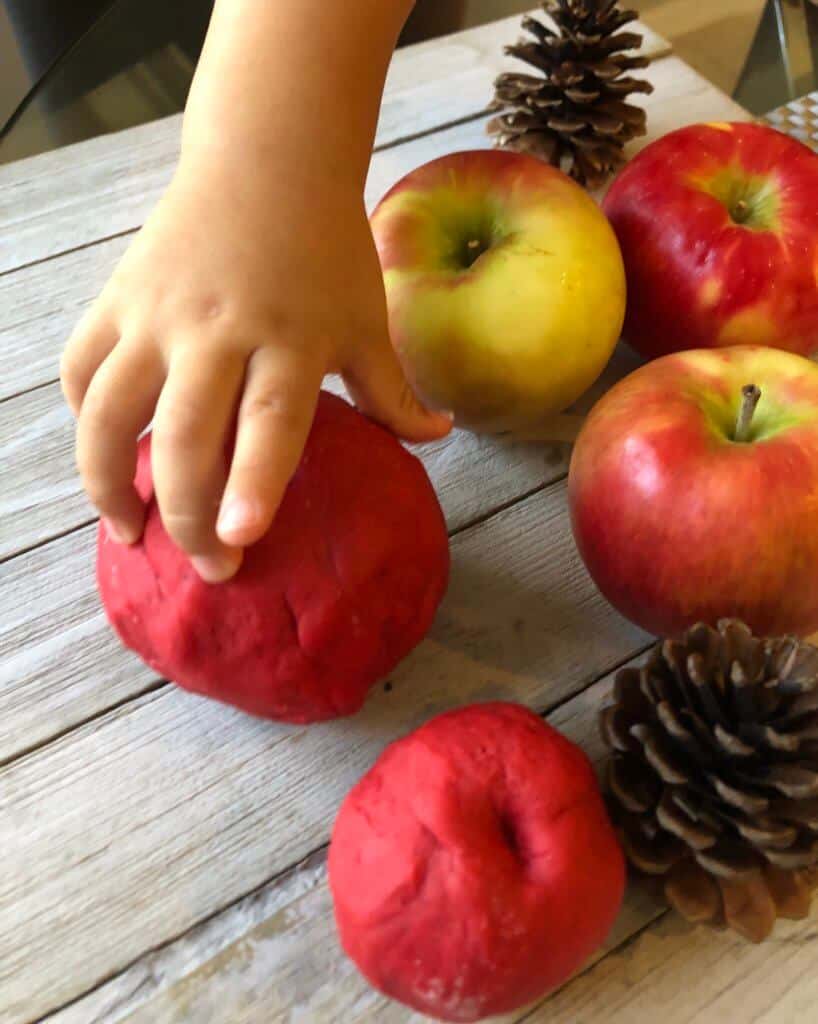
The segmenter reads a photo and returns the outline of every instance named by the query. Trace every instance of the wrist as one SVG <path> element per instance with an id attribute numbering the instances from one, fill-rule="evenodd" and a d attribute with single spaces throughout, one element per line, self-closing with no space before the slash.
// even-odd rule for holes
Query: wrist
<path id="1" fill-rule="evenodd" d="M 221 138 L 217 141 L 187 139 L 184 144 L 171 187 L 189 196 L 197 194 L 207 203 L 219 202 L 230 203 L 231 217 L 246 219 L 260 227 L 272 218 L 276 222 L 301 216 L 306 208 L 313 217 L 321 211 L 330 218 L 341 208 L 363 207 L 364 183 L 347 168 L 336 168 L 319 154 L 306 154 L 274 145 L 270 146 Z"/>

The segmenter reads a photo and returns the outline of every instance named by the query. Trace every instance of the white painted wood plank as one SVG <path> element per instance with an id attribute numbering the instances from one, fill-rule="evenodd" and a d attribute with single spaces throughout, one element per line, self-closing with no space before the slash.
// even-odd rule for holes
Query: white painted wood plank
<path id="1" fill-rule="evenodd" d="M 58 379 L 61 352 L 74 326 L 99 293 L 130 242 L 132 236 L 124 236 L 4 275 L 0 275 L 0 351 L 3 361 L 0 377 L 0 401 Z"/>
<path id="2" fill-rule="evenodd" d="M 63 1005 L 141 955 L 246 894 L 325 841 L 339 800 L 386 742 L 447 707 L 490 698 L 517 699 L 540 710 L 562 700 L 640 649 L 648 638 L 619 617 L 599 596 L 573 549 L 565 507 L 565 485 L 561 482 L 455 538 L 452 586 L 428 640 L 392 675 L 393 690 L 376 694 L 359 716 L 344 722 L 298 729 L 263 723 L 169 686 L 133 701 L 0 771 L 0 847 L 4 852 L 0 883 L 0 1000 L 9 1024 L 27 1021 Z"/>
<path id="3" fill-rule="evenodd" d="M 317 1024 L 341 1021 L 348 1024 L 418 1024 L 429 1019 L 390 1001 L 371 989 L 344 955 L 337 942 L 325 869 L 325 851 L 319 852 L 302 867 L 238 903 L 161 950 L 148 955 L 69 1008 L 48 1017 L 48 1024 L 87 1024 L 90 1020 L 113 1024 L 201 1024 L 224 1021 L 234 1024 L 271 1024 L 302 1020 Z M 609 677 L 568 702 L 549 717 L 553 724 L 585 749 L 599 770 L 604 754 L 597 726 L 597 713 L 609 698 L 613 678 Z M 591 966 L 662 912 L 642 886 L 631 885 L 611 936 L 583 970 Z M 521 1019 L 521 1010 L 501 1019 L 509 1023 Z"/>
<path id="4" fill-rule="evenodd" d="M 0 494 L 0 560 L 52 537 L 94 517 L 94 512 L 80 488 L 74 462 L 74 432 L 73 419 L 56 385 L 50 385 L 0 404 L 0 463 L 3 467 L 3 484 Z"/>
<path id="5" fill-rule="evenodd" d="M 178 156 L 181 115 L 169 118 L 0 167 L 0 273 L 133 229 L 141 224 L 172 176 Z M 502 46 L 517 39 L 520 17 L 515 17 L 398 51 L 392 60 L 376 137 L 376 146 L 392 145 L 395 141 L 480 112 L 491 100 L 493 79 L 504 64 Z M 669 52 L 669 44 L 645 26 L 639 26 L 645 37 L 644 52 L 656 56 Z"/>
<path id="6" fill-rule="evenodd" d="M 8 761 L 148 688 L 158 677 L 122 647 L 108 625 L 97 596 L 94 575 L 96 524 L 0 565 L 0 594 L 4 595 L 0 627 L 0 764 Z"/>
<path id="7" fill-rule="evenodd" d="M 125 236 L 0 277 L 0 350 L 4 354 L 5 369 L 0 378 L 0 399 L 56 379 L 60 349 L 84 309 L 91 302 L 130 242 Z M 656 88 L 653 94 L 643 99 L 649 116 L 649 134 L 643 139 L 633 141 L 630 149 L 631 155 L 650 141 L 683 124 L 701 120 L 747 119 L 749 115 L 676 57 L 666 57 L 652 65 L 648 73 Z M 411 169 L 428 160 L 458 149 L 479 148 L 488 146 L 482 119 L 449 128 L 374 155 L 366 188 L 367 207 L 371 209 L 390 186 Z"/>
<path id="8" fill-rule="evenodd" d="M 809 918 L 799 922 L 779 922 L 772 937 L 760 945 L 753 945 L 731 933 L 716 933 L 689 925 L 676 915 L 668 914 L 644 931 L 634 942 L 609 956 L 542 1005 L 525 1023 L 538 1024 L 603 1021 L 607 1024 L 647 1024 L 661 1019 L 662 1024 L 715 1024 L 722 1021 L 758 1024 L 815 1024 L 818 1001 L 818 912 L 814 909 Z"/>

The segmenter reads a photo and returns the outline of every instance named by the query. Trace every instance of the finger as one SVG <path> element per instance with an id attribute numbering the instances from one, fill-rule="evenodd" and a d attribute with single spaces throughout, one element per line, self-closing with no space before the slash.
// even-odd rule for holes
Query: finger
<path id="1" fill-rule="evenodd" d="M 84 315 L 75 328 L 62 354 L 60 366 L 60 377 L 63 393 L 72 412 L 78 417 L 85 394 L 95 373 L 114 348 L 119 340 L 119 331 L 111 316 L 96 303 Z"/>
<path id="2" fill-rule="evenodd" d="M 352 363 L 343 370 L 343 377 L 356 405 L 362 412 L 381 423 L 399 436 L 409 441 L 429 441 L 445 436 L 452 429 L 452 418 L 449 414 L 432 412 L 425 408 L 413 391 L 388 340 L 384 338 L 373 345 L 363 347 L 354 354 Z"/>
<path id="3" fill-rule="evenodd" d="M 107 357 L 93 377 L 82 402 L 77 431 L 77 462 L 84 486 L 91 500 L 106 520 L 110 534 L 118 542 L 133 543 L 141 536 L 144 518 L 144 507 L 134 487 L 137 441 L 140 433 L 149 423 L 162 385 L 164 370 L 159 354 L 153 345 L 123 340 Z"/>
<path id="4" fill-rule="evenodd" d="M 269 528 L 288 484 L 297 467 L 311 427 L 324 371 L 324 361 L 321 356 L 282 349 L 264 348 L 256 351 L 249 361 L 244 393 L 240 407 L 235 449 L 218 522 L 218 535 L 224 543 L 246 546 L 258 540 Z"/>
<path id="5" fill-rule="evenodd" d="M 188 344 L 174 348 L 166 383 L 157 405 L 152 438 L 151 456 L 155 491 L 164 526 L 177 545 L 190 555 L 195 568 L 206 581 L 216 583 L 230 578 L 240 566 L 241 552 L 227 547 L 218 540 L 215 528 L 217 512 L 226 474 L 225 445 L 244 371 L 243 358 L 237 353 L 204 348 L 200 345 Z"/>

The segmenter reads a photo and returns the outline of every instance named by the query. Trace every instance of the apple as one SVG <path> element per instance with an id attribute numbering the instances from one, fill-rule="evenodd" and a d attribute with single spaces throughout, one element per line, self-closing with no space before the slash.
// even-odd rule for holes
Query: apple
<path id="1" fill-rule="evenodd" d="M 625 305 L 625 275 L 615 236 L 600 209 L 584 191 L 560 171 L 527 155 L 489 150 L 450 154 L 415 170 L 394 186 L 374 211 L 371 223 L 383 270 L 392 340 L 412 385 L 430 407 L 453 412 L 458 425 L 489 433 L 530 431 L 569 406 L 598 378 L 620 337 Z"/>
<path id="2" fill-rule="evenodd" d="M 753 123 L 698 124 L 674 131 L 648 146 L 623 169 L 608 193 L 603 205 L 620 241 L 626 269 L 629 296 L 624 338 L 643 355 L 650 358 L 681 350 L 748 344 L 768 345 L 807 355 L 818 353 L 818 156 L 803 144 L 771 128 Z"/>
<path id="3" fill-rule="evenodd" d="M 616 385 L 592 410 L 573 451 L 569 477 L 569 498 L 573 530 L 581 556 L 603 595 L 624 615 L 653 634 L 675 635 L 698 621 L 713 624 L 723 617 L 740 617 L 759 635 L 797 634 L 805 636 L 818 630 L 818 365 L 802 357 L 776 349 L 746 346 L 675 353 L 647 364 Z"/>

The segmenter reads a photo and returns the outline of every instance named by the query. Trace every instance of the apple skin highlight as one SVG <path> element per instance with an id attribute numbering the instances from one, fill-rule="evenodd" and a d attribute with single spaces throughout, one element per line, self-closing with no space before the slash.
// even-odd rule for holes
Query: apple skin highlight
<path id="1" fill-rule="evenodd" d="M 759 635 L 795 634 L 806 636 L 818 630 L 818 364 L 779 350 L 750 346 L 679 353 L 648 363 L 615 386 L 593 409 L 574 447 L 569 476 L 569 498 L 574 535 L 583 560 L 601 592 L 623 615 L 653 634 L 676 635 L 699 620 L 712 624 L 722 617 L 740 617 Z M 753 383 L 762 391 L 745 444 L 733 440 L 743 388 Z"/>

